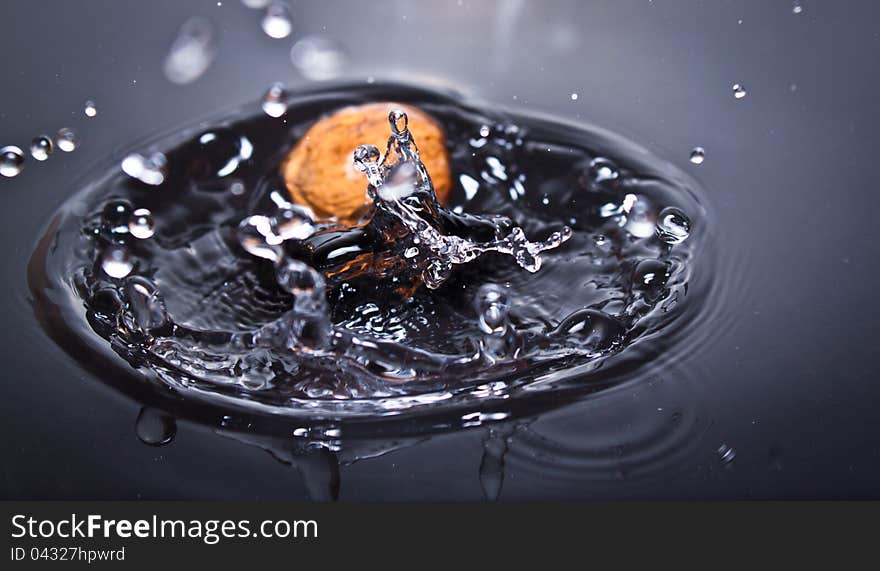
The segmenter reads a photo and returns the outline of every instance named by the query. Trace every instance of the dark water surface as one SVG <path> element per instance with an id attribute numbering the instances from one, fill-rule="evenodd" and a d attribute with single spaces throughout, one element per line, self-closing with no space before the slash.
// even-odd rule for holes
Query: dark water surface
<path id="1" fill-rule="evenodd" d="M 198 3 L 12 3 L 0 25 L 0 43 L 10 58 L 0 96 L 0 143 L 26 147 L 32 137 L 69 125 L 79 132 L 82 146 L 70 155 L 57 151 L 45 164 L 30 160 L 17 179 L 2 179 L 4 267 L 4 446 L 1 495 L 10 498 L 466 499 L 784 497 L 877 497 L 880 466 L 880 422 L 874 408 L 880 393 L 873 367 L 877 246 L 871 235 L 878 201 L 871 166 L 878 139 L 877 20 L 880 10 L 865 3 L 805 3 L 801 15 L 787 2 L 658 2 L 442 3 L 372 3 L 369 15 L 344 2 L 293 5 L 294 31 L 288 40 L 271 40 L 260 31 L 258 14 L 230 0 Z M 678 166 L 700 182 L 711 225 L 714 261 L 694 269 L 712 270 L 713 296 L 677 349 L 640 368 L 621 384 L 587 395 L 556 394 L 518 405 L 510 420 L 494 421 L 486 410 L 423 421 L 298 424 L 189 406 L 175 397 L 125 384 L 129 378 L 101 382 L 51 341 L 36 321 L 26 277 L 28 260 L 50 217 L 93 165 L 121 158 L 132 143 L 259 97 L 271 82 L 306 85 L 289 64 L 288 47 L 298 37 L 323 28 L 345 47 L 350 57 L 346 79 L 385 78 L 427 85 L 449 85 L 483 101 L 610 128 Z M 161 73 L 162 58 L 180 22 L 201 13 L 219 25 L 219 57 L 204 77 L 188 87 L 172 86 Z M 687 162 L 692 147 L 705 147 L 707 160 L 698 167 Z M 87 98 L 98 103 L 98 116 L 89 120 L 81 112 Z M 748 95 L 737 101 L 730 89 L 742 83 Z"/>

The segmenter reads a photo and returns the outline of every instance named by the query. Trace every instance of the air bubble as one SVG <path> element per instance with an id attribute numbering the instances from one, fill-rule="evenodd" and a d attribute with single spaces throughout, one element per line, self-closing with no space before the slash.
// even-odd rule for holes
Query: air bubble
<path id="1" fill-rule="evenodd" d="M 11 178 L 20 174 L 24 167 L 24 155 L 21 149 L 12 145 L 0 148 L 0 175 Z"/>
<path id="2" fill-rule="evenodd" d="M 695 147 L 692 151 L 689 158 L 690 162 L 696 165 L 700 165 L 704 162 L 705 158 L 705 150 L 701 147 Z"/>
<path id="3" fill-rule="evenodd" d="M 62 128 L 57 133 L 55 139 L 55 144 L 62 152 L 73 152 L 77 147 L 79 142 L 77 134 L 73 129 L 67 128 Z"/>
<path id="4" fill-rule="evenodd" d="M 130 154 L 124 158 L 121 164 L 121 169 L 129 176 L 145 184 L 152 186 L 156 186 L 160 185 L 164 182 L 167 168 L 167 160 L 164 154 L 157 152 L 147 157 L 138 153 L 134 153 Z"/>
<path id="5" fill-rule="evenodd" d="M 84 113 L 86 116 L 91 118 L 97 116 L 97 109 L 96 105 L 93 101 L 89 100 L 85 104 L 84 109 Z"/>
<path id="6" fill-rule="evenodd" d="M 31 155 L 35 160 L 42 161 L 47 160 L 54 150 L 54 144 L 51 138 L 45 135 L 40 135 L 42 136 L 35 137 L 31 143 L 30 150 Z"/>
<path id="7" fill-rule="evenodd" d="M 262 100 L 262 108 L 265 113 L 271 117 L 277 118 L 283 115 L 287 110 L 286 96 L 283 84 L 279 83 L 273 83 L 265 93 Z"/>
<path id="8" fill-rule="evenodd" d="M 273 2 L 267 6 L 261 25 L 264 32 L 270 37 L 276 39 L 282 39 L 287 37 L 291 34 L 292 28 L 292 23 L 290 13 L 288 8 L 284 3 L 278 2 Z"/>
<path id="9" fill-rule="evenodd" d="M 120 246 L 110 246 L 103 254 L 101 262 L 101 266 L 105 274 L 113 278 L 119 279 L 124 278 L 130 274 L 133 269 L 133 264 L 128 250 Z"/>
<path id="10" fill-rule="evenodd" d="M 668 244 L 678 244 L 684 241 L 689 237 L 691 230 L 691 222 L 688 216 L 681 210 L 675 207 L 666 207 L 659 213 L 656 230 L 657 234 L 660 239 Z"/>
<path id="11" fill-rule="evenodd" d="M 139 239 L 146 239 L 150 238 L 154 235 L 155 223 L 152 214 L 148 209 L 140 208 L 133 212 L 128 223 L 128 229 L 132 236 Z"/>
<path id="12" fill-rule="evenodd" d="M 325 81 L 335 78 L 341 73 L 346 61 L 345 55 L 339 46 L 331 40 L 322 36 L 310 36 L 300 40 L 291 48 L 290 55 L 291 61 L 296 69 L 307 79 L 315 81 Z"/>
<path id="13" fill-rule="evenodd" d="M 200 18 L 191 18 L 184 23 L 170 48 L 163 67 L 164 74 L 169 81 L 176 84 L 188 84 L 202 76 L 214 60 L 216 53 L 215 35 L 213 25 L 207 20 Z"/>

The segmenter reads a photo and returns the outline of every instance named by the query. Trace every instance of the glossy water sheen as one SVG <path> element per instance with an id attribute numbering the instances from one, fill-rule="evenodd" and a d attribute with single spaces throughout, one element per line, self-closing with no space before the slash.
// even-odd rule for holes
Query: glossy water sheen
<path id="1" fill-rule="evenodd" d="M 291 96 L 283 120 L 266 115 L 256 106 L 150 143 L 167 157 L 158 178 L 145 178 L 146 166 L 132 170 L 131 159 L 90 176 L 54 220 L 35 259 L 43 274 L 34 292 L 48 317 L 46 325 L 62 343 L 88 344 L 95 362 L 112 350 L 126 359 L 139 383 L 162 383 L 188 399 L 296 417 L 320 415 L 374 417 L 416 412 L 434 414 L 476 406 L 480 410 L 545 392 L 592 391 L 607 386 L 666 350 L 672 352 L 705 302 L 709 261 L 695 259 L 706 239 L 708 222 L 691 181 L 674 168 L 601 131 L 540 118 L 493 112 L 468 106 L 457 97 L 392 85 L 338 89 Z M 326 287 L 327 311 L 330 330 L 337 341 L 326 347 L 314 338 L 294 340 L 292 346 L 252 339 L 299 335 L 298 298 L 279 286 L 281 271 L 244 251 L 235 238 L 239 222 L 257 213 L 277 216 L 285 194 L 278 172 L 279 161 L 307 126 L 324 113 L 355 102 L 392 99 L 418 105 L 439 118 L 447 133 L 455 180 L 471 179 L 479 183 L 458 186 L 446 208 L 480 236 L 475 215 L 505 215 L 529 237 L 543 238 L 568 226 L 568 242 L 541 254 L 526 272 L 507 256 L 492 254 L 455 268 L 446 280 L 402 299 L 391 282 L 330 281 Z M 413 265 L 420 255 L 416 246 L 402 253 Z M 334 224 L 317 220 L 308 233 Z M 488 287 L 497 288 L 488 301 L 480 301 Z"/>

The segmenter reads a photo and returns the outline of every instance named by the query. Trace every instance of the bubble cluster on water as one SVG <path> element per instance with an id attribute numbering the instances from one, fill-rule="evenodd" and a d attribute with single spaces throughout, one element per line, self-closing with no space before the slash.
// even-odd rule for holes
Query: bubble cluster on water
<path id="1" fill-rule="evenodd" d="M 695 220 L 699 221 L 699 206 L 662 164 L 591 132 L 527 117 L 512 117 L 463 108 L 454 99 L 419 91 L 414 99 L 445 125 L 455 186 L 449 203 L 429 216 L 432 190 L 403 113 L 390 117 L 389 151 L 351 141 L 355 165 L 373 196 L 375 221 L 366 234 L 289 201 L 277 168 L 296 136 L 321 114 L 365 97 L 357 89 L 307 97 L 305 105 L 282 89 L 270 99 L 284 108 L 286 124 L 265 109 L 267 98 L 256 103 L 254 116 L 226 118 L 174 145 L 155 143 L 145 148 L 162 150 L 130 155 L 76 200 L 88 206 L 66 210 L 57 243 L 46 259 L 51 278 L 66 288 L 74 275 L 75 298 L 86 307 L 87 327 L 138 369 L 177 390 L 286 411 L 367 414 L 503 397 L 516 387 L 548 387 L 546 376 L 566 376 L 581 366 L 623 358 L 632 344 L 675 324 L 685 302 L 699 297 L 682 293 L 690 285 Z M 383 251 L 369 232 L 390 232 Z M 500 379 L 506 382 L 488 393 L 482 388 Z M 364 252 L 380 255 L 362 268 Z"/>

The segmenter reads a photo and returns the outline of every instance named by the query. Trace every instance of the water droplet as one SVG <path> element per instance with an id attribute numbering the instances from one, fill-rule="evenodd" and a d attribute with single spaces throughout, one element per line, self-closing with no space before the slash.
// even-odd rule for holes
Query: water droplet
<path id="1" fill-rule="evenodd" d="M 736 99 L 741 99 L 745 97 L 747 93 L 743 86 L 737 83 L 732 86 L 733 94 Z"/>
<path id="2" fill-rule="evenodd" d="M 175 418 L 153 408 L 145 407 L 141 409 L 136 421 L 136 435 L 142 442 L 151 446 L 161 446 L 169 443 L 175 437 L 177 428 Z"/>
<path id="3" fill-rule="evenodd" d="M 656 231 L 659 238 L 668 244 L 679 244 L 688 238 L 691 231 L 691 221 L 687 215 L 681 210 L 675 207 L 666 207 L 659 213 Z"/>
<path id="4" fill-rule="evenodd" d="M 262 109 L 268 116 L 276 118 L 282 116 L 287 110 L 286 96 L 283 84 L 279 83 L 273 83 L 265 93 L 262 100 Z"/>
<path id="5" fill-rule="evenodd" d="M 490 129 L 488 126 L 484 125 L 480 128 L 479 132 L 480 136 L 485 138 L 489 136 L 490 134 Z"/>
<path id="6" fill-rule="evenodd" d="M 317 81 L 323 81 L 333 79 L 340 74 L 346 62 L 345 54 L 335 42 L 323 36 L 310 36 L 300 40 L 291 48 L 290 55 L 291 60 L 296 69 L 307 79 Z"/>
<path id="7" fill-rule="evenodd" d="M 303 295 L 311 295 L 312 292 L 319 289 L 323 291 L 323 279 L 321 275 L 307 264 L 298 260 L 291 258 L 285 258 L 278 266 L 276 270 L 276 280 L 281 287 L 286 291 L 296 296 Z"/>
<path id="8" fill-rule="evenodd" d="M 479 289 L 474 301 L 474 305 L 478 315 L 480 329 L 487 334 L 501 334 L 507 329 L 510 304 L 508 294 L 502 287 L 495 284 L 485 284 Z"/>
<path id="9" fill-rule="evenodd" d="M 247 7 L 253 9 L 260 9 L 264 8 L 269 5 L 270 0 L 242 0 L 242 4 Z"/>
<path id="10" fill-rule="evenodd" d="M 279 2 L 273 2 L 267 6 L 261 25 L 264 31 L 269 37 L 276 39 L 282 39 L 288 37 L 292 30 L 292 23 L 290 13 L 286 4 Z"/>
<path id="11" fill-rule="evenodd" d="M 95 117 L 97 114 L 97 110 L 96 106 L 94 102 L 90 100 L 87 100 L 84 107 L 84 112 L 87 117 Z"/>
<path id="12" fill-rule="evenodd" d="M 42 136 L 35 137 L 32 142 L 30 148 L 31 155 L 35 160 L 42 161 L 47 160 L 54 150 L 54 144 L 51 138 L 45 135 L 40 135 Z"/>
<path id="13" fill-rule="evenodd" d="M 164 154 L 157 152 L 147 157 L 138 153 L 134 153 L 130 154 L 124 158 L 121 164 L 121 169 L 129 176 L 145 184 L 152 186 L 160 185 L 164 182 L 167 168 L 167 160 Z"/>
<path id="14" fill-rule="evenodd" d="M 103 223 L 110 232 L 116 234 L 124 234 L 128 232 L 128 223 L 131 213 L 131 206 L 126 200 L 115 200 L 107 203 L 104 207 L 101 215 Z"/>
<path id="15" fill-rule="evenodd" d="M 609 159 L 601 157 L 596 157 L 590 162 L 589 169 L 589 179 L 593 186 L 602 187 L 607 187 L 612 186 L 619 179 L 620 175 L 619 169 L 615 163 Z"/>
<path id="16" fill-rule="evenodd" d="M 164 62 L 163 69 L 166 78 L 174 84 L 188 84 L 201 77 L 212 63 L 216 54 L 216 45 L 213 25 L 207 20 L 200 18 L 191 18 L 182 25 L 175 40 L 172 44 Z"/>
<path id="17" fill-rule="evenodd" d="M 644 292 L 648 298 L 655 298 L 662 293 L 666 285 L 671 274 L 671 269 L 669 263 L 654 259 L 646 259 L 640 261 L 633 270 L 632 280 L 633 290 Z"/>
<path id="18" fill-rule="evenodd" d="M 281 237 L 275 234 L 271 219 L 261 215 L 253 215 L 243 220 L 240 224 L 238 230 L 238 238 L 241 245 L 249 254 L 276 262 L 280 260 L 282 255 L 281 245 L 283 241 Z"/>
<path id="19" fill-rule="evenodd" d="M 280 237 L 282 241 L 293 240 L 304 240 L 313 234 L 316 229 L 313 218 L 308 210 L 302 206 L 290 204 L 280 208 L 272 221 L 274 232 Z"/>
<path id="20" fill-rule="evenodd" d="M 795 14 L 801 14 L 803 11 L 803 6 L 798 1 L 794 2 L 792 8 L 792 12 Z"/>
<path id="21" fill-rule="evenodd" d="M 190 177 L 204 185 L 218 182 L 217 180 L 231 175 L 237 171 L 241 163 L 250 159 L 253 154 L 253 146 L 249 139 L 228 128 L 220 128 L 207 131 L 197 137 L 197 150 L 190 162 L 187 172 Z"/>
<path id="22" fill-rule="evenodd" d="M 159 329 L 168 323 L 167 309 L 156 285 L 146 278 L 139 276 L 132 276 L 126 281 L 125 294 L 131 311 L 138 326 L 143 332 Z"/>
<path id="23" fill-rule="evenodd" d="M 705 150 L 701 147 L 695 147 L 692 151 L 689 158 L 690 162 L 696 165 L 699 165 L 703 163 L 705 158 Z"/>
<path id="24" fill-rule="evenodd" d="M 129 275 L 133 268 L 133 264 L 128 250 L 120 246 L 110 246 L 104 252 L 101 262 L 101 266 L 104 272 L 109 276 L 113 278 L 120 279 Z"/>
<path id="25" fill-rule="evenodd" d="M 568 340 L 574 342 L 583 349 L 592 352 L 604 351 L 610 348 L 622 339 L 624 332 L 623 326 L 613 317 L 598 310 L 585 308 L 574 312 L 568 316 L 552 331 L 553 335 L 563 337 Z"/>
<path id="26" fill-rule="evenodd" d="M 128 223 L 129 232 L 136 238 L 141 239 L 146 239 L 150 238 L 154 235 L 155 223 L 152 215 L 149 209 L 141 208 L 134 211 Z"/>
<path id="27" fill-rule="evenodd" d="M 0 148 L 0 175 L 11 178 L 17 175 L 23 170 L 24 164 L 24 155 L 21 149 L 12 145 Z"/>
<path id="28" fill-rule="evenodd" d="M 576 101 L 577 100 L 579 96 L 578 93 L 575 92 L 570 94 L 572 95 L 570 96 L 572 101 Z"/>
<path id="29" fill-rule="evenodd" d="M 723 465 L 728 466 L 734 461 L 736 457 L 736 453 L 734 449 L 726 444 L 722 443 L 717 452 L 720 460 Z"/>
<path id="30" fill-rule="evenodd" d="M 78 138 L 76 133 L 73 129 L 67 128 L 62 128 L 57 133 L 55 139 L 55 144 L 62 152 L 72 152 L 78 147 Z"/>

